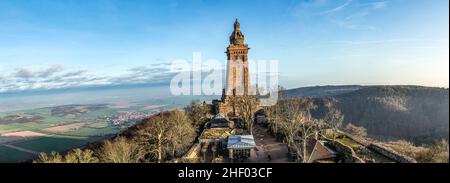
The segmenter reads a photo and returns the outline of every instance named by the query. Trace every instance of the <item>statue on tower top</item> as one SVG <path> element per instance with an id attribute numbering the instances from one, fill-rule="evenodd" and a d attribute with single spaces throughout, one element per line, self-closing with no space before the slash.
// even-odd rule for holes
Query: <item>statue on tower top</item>
<path id="1" fill-rule="evenodd" d="M 240 27 L 240 22 L 239 24 L 237 17 L 234 24 L 234 29 L 239 31 Z"/>
<path id="2" fill-rule="evenodd" d="M 230 44 L 235 45 L 244 45 L 244 36 L 242 32 L 240 30 L 240 22 L 239 24 L 237 17 L 236 20 L 234 24 L 234 30 L 231 36 L 230 37 Z"/>

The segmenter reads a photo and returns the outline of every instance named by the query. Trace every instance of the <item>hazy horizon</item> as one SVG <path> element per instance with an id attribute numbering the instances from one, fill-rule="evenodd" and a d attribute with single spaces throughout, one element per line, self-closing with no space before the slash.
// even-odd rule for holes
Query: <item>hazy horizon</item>
<path id="1" fill-rule="evenodd" d="M 33 91 L 5 93 L 0 93 L 0 113 L 40 108 L 52 107 L 66 105 L 110 104 L 133 104 L 146 105 L 151 104 L 156 105 L 176 103 L 183 104 L 179 106 L 187 105 L 192 100 L 202 100 L 209 102 L 213 99 L 220 99 L 221 96 L 213 95 L 189 95 L 175 96 L 171 94 L 169 86 L 155 86 L 135 85 L 137 86 L 98 87 L 67 89 L 57 89 L 37 91 Z M 309 86 L 291 87 L 285 89 L 292 89 L 309 87 L 332 86 L 346 86 L 344 85 L 314 85 Z M 358 85 L 361 86 L 379 86 L 377 85 Z"/>
<path id="2" fill-rule="evenodd" d="M 0 93 L 100 86 L 125 86 L 139 84 L 167 84 L 174 75 L 169 68 L 171 62 L 177 59 L 192 61 L 192 52 L 201 52 L 204 60 L 213 59 L 226 63 L 225 51 L 235 18 L 240 19 L 242 31 L 250 48 L 249 60 L 279 60 L 279 84 L 288 88 L 323 85 L 416 85 L 436 87 L 449 87 L 449 56 L 448 1 L 432 0 L 423 1 L 419 0 L 301 0 L 279 1 L 216 1 L 212 2 L 204 1 L 83 1 L 51 1 L 33 0 L 28 2 L 14 1 L 0 1 Z"/>

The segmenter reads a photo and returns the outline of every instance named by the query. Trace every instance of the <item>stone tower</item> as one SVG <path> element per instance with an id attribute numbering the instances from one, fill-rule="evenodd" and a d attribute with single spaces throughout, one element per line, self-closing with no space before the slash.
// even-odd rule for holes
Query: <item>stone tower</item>
<path id="1" fill-rule="evenodd" d="M 230 37 L 230 43 L 228 47 L 226 52 L 227 56 L 227 69 L 226 82 L 224 91 L 223 96 L 223 101 L 227 96 L 240 95 L 248 95 L 249 85 L 248 58 L 248 52 L 249 48 L 245 41 L 243 33 L 240 30 L 240 24 L 236 18 L 234 25 L 234 30 Z"/>
<path id="2" fill-rule="evenodd" d="M 228 116 L 236 116 L 238 112 L 235 105 L 232 101 L 234 98 L 234 96 L 243 95 L 249 95 L 249 80 L 248 57 L 248 52 L 249 48 L 245 41 L 243 33 L 240 30 L 240 24 L 236 18 L 234 25 L 234 30 L 230 37 L 230 43 L 225 53 L 227 54 L 227 61 L 226 80 L 224 88 L 222 94 L 222 100 L 213 102 L 216 107 L 218 113 L 224 114 Z"/>

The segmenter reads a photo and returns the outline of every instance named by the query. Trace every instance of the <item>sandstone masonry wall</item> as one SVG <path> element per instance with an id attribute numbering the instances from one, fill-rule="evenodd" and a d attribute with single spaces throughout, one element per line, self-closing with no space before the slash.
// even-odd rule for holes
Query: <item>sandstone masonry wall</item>
<path id="1" fill-rule="evenodd" d="M 400 154 L 390 149 L 380 145 L 372 143 L 373 144 L 370 144 L 366 147 L 389 158 L 397 162 L 402 163 L 417 163 L 417 161 L 410 157 L 403 155 Z"/>

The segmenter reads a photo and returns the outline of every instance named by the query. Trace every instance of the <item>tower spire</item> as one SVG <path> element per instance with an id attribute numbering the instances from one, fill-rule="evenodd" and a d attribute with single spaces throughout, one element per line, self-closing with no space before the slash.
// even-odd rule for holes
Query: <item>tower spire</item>
<path id="1" fill-rule="evenodd" d="M 237 17 L 234 24 L 234 30 L 231 36 L 230 37 L 230 44 L 239 45 L 243 45 L 244 43 L 244 36 L 243 34 L 240 30 L 240 22 L 239 24 Z"/>
<path id="2" fill-rule="evenodd" d="M 239 31 L 240 27 L 240 23 L 238 22 L 238 18 L 236 18 L 234 25 L 234 27 L 235 31 Z"/>

